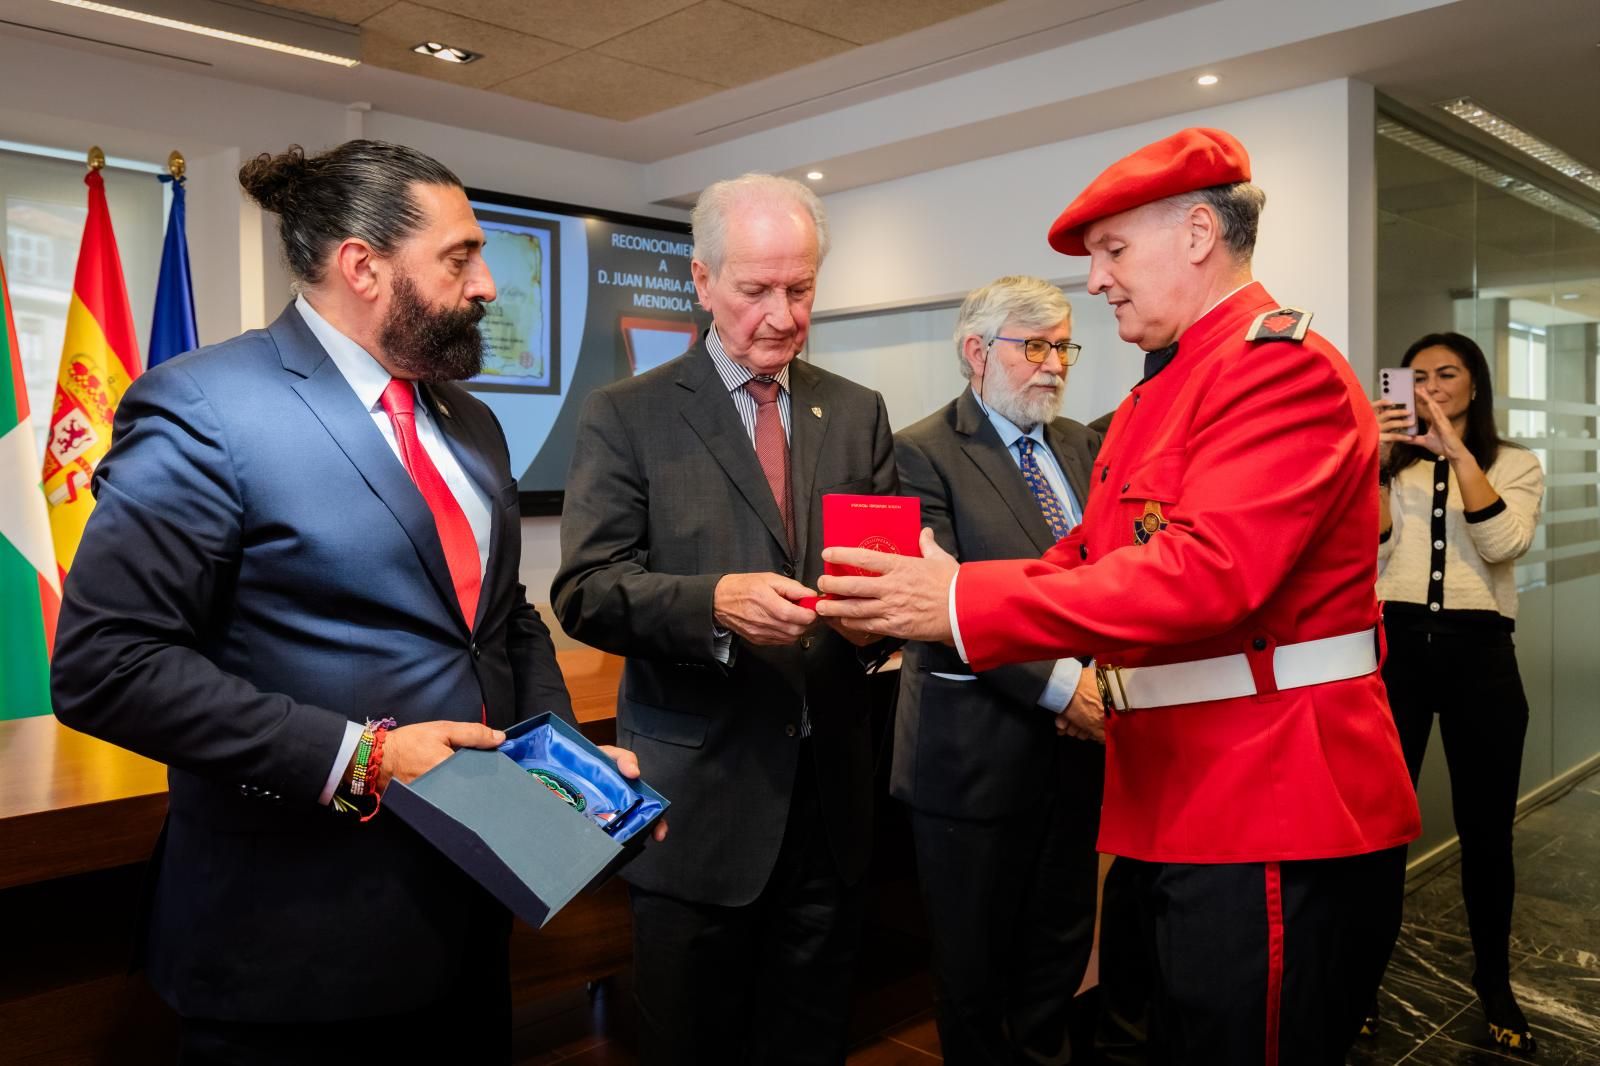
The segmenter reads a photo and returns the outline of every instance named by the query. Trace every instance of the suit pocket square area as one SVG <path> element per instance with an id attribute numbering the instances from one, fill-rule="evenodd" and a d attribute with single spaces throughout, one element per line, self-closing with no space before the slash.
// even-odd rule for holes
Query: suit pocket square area
<path id="1" fill-rule="evenodd" d="M 977 680 L 976 675 L 970 674 L 957 674 L 934 671 L 930 671 L 930 676 L 950 681 L 961 682 L 969 682 Z"/>

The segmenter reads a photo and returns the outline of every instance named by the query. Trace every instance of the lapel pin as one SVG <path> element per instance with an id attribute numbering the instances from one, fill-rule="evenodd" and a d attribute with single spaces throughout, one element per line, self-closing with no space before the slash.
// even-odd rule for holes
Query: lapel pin
<path id="1" fill-rule="evenodd" d="M 822 408 L 819 406 L 812 406 L 810 409 L 812 414 L 817 418 L 821 418 L 823 414 Z"/>
<path id="2" fill-rule="evenodd" d="M 447 418 L 452 417 L 448 406 L 441 400 L 436 399 L 435 402 L 438 413 Z"/>

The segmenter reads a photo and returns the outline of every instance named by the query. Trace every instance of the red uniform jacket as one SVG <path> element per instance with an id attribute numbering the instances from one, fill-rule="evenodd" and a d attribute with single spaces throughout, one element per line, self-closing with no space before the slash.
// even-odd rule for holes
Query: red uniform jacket
<path id="1" fill-rule="evenodd" d="M 1103 665 L 1142 666 L 1246 652 L 1257 678 L 1257 695 L 1110 715 L 1100 851 L 1151 861 L 1209 863 L 1326 858 L 1370 852 L 1408 842 L 1419 834 L 1419 816 L 1380 675 L 1271 693 L 1272 647 L 1369 629 L 1380 621 L 1376 596 L 1377 438 L 1372 411 L 1346 361 L 1314 332 L 1300 342 L 1245 340 L 1255 316 L 1277 307 L 1258 283 L 1228 297 L 1183 334 L 1169 367 L 1134 388 L 1118 409 L 1096 464 L 1083 523 L 1038 560 L 972 563 L 962 566 L 956 584 L 956 616 L 964 650 L 976 671 L 1015 662 L 1091 653 Z"/>

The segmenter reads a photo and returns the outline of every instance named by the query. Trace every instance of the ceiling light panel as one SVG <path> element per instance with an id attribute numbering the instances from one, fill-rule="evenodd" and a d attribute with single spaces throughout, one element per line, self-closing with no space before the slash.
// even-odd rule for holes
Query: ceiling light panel
<path id="1" fill-rule="evenodd" d="M 1436 105 L 1441 109 L 1544 165 L 1600 193 L 1600 173 L 1565 152 L 1484 108 L 1469 98 L 1463 97 Z"/>
<path id="2" fill-rule="evenodd" d="M 346 67 L 360 65 L 358 29 L 297 13 L 236 0 L 223 3 L 210 0 L 117 0 L 113 4 L 94 0 L 49 0 L 54 3 L 95 13 L 118 17 L 150 25 Z"/>
<path id="3" fill-rule="evenodd" d="M 1600 216 L 1529 182 L 1515 178 L 1492 166 L 1380 114 L 1376 127 L 1378 135 L 1446 165 L 1510 196 L 1593 231 L 1600 232 Z"/>

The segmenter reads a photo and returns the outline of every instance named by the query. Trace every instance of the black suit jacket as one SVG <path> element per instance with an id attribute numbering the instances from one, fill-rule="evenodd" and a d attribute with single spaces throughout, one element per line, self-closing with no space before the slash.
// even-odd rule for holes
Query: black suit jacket
<path id="1" fill-rule="evenodd" d="M 479 720 L 481 706 L 500 728 L 544 710 L 572 716 L 547 629 L 517 584 L 520 544 L 517 490 L 498 423 L 483 404 L 457 385 L 430 386 L 427 399 L 446 443 L 491 501 L 491 545 L 475 626 L 462 617 L 431 513 L 395 453 L 293 306 L 270 326 L 162 365 L 136 380 L 117 410 L 113 445 L 94 475 L 96 505 L 66 586 L 52 668 L 53 705 L 62 722 L 170 765 L 170 814 L 157 855 L 148 914 L 147 961 L 154 986 L 181 1015 L 227 1020 L 281 1022 L 346 1018 L 407 1009 L 442 997 L 509 922 L 501 908 L 391 814 L 362 825 L 316 804 L 349 722 L 392 715 L 403 725 L 432 719 Z"/>
<path id="2" fill-rule="evenodd" d="M 947 680 L 934 674 L 974 677 L 952 646 L 914 642 L 906 646 L 900 684 L 890 793 L 920 811 L 948 817 L 992 818 L 1026 811 L 1046 787 L 1058 743 L 1052 715 L 1038 704 L 1054 664 L 1050 662 L 1023 663 L 986 671 L 972 680 Z M 941 410 L 896 434 L 895 449 L 903 490 L 922 499 L 923 524 L 932 528 L 940 545 L 962 561 L 1038 557 L 1054 543 L 1047 524 L 1018 467 L 969 389 Z M 1081 506 L 1087 499 L 1090 471 L 1101 435 L 1074 421 L 1059 417 L 1046 427 L 1045 437 Z"/>
<path id="3" fill-rule="evenodd" d="M 720 665 L 713 648 L 713 589 L 727 573 L 771 571 L 790 575 L 814 588 L 822 571 L 820 498 L 823 493 L 883 494 L 897 491 L 891 434 L 883 402 L 876 393 L 797 359 L 790 365 L 792 487 L 797 546 L 791 554 L 777 507 L 745 427 L 702 341 L 672 363 L 594 392 L 581 415 L 561 526 L 562 565 L 552 587 L 552 601 L 569 635 L 627 658 L 618 704 L 619 744 L 636 750 L 646 777 L 673 802 L 670 836 L 624 869 L 623 877 L 648 890 L 721 906 L 750 903 L 766 885 L 781 843 L 796 771 L 802 706 L 809 708 L 828 839 L 843 875 L 853 881 L 865 870 L 870 840 L 872 774 L 864 656 L 822 624 L 794 646 L 756 647 L 735 640 L 732 665 Z"/>

